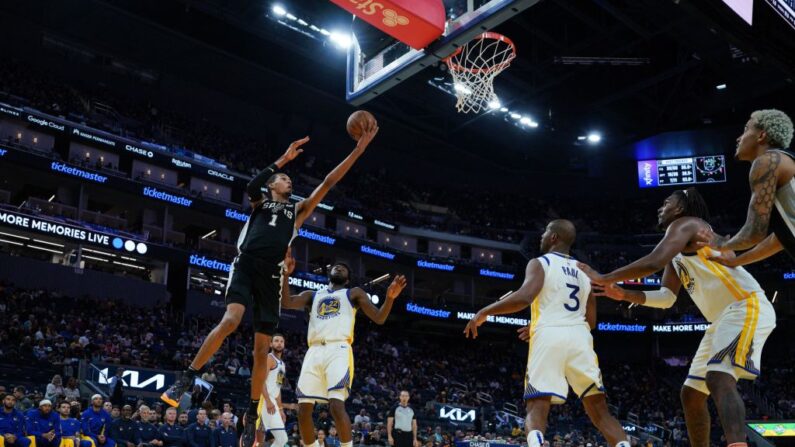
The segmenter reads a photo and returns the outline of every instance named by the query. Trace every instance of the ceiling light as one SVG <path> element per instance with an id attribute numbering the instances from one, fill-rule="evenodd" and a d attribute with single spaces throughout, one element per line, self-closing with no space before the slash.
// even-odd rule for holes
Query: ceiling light
<path id="1" fill-rule="evenodd" d="M 454 84 L 454 90 L 461 93 L 468 95 L 472 93 L 470 89 L 465 86 L 461 84 Z"/>
<path id="2" fill-rule="evenodd" d="M 285 14 L 286 18 L 294 21 L 298 20 L 298 18 L 292 14 L 288 13 Z"/>
<path id="3" fill-rule="evenodd" d="M 350 47 L 352 43 L 350 35 L 338 32 L 331 32 L 329 35 L 330 40 L 335 43 L 338 47 L 342 49 L 346 49 Z"/>
<path id="4" fill-rule="evenodd" d="M 717 85 L 716 88 L 718 90 L 723 90 L 727 88 L 727 84 L 719 84 L 721 85 Z"/>
<path id="5" fill-rule="evenodd" d="M 529 126 L 532 122 L 532 120 L 528 117 L 523 117 L 520 119 L 520 123 L 524 125 L 528 125 Z"/>
<path id="6" fill-rule="evenodd" d="M 502 112 L 507 112 L 510 110 L 506 107 L 501 107 L 500 110 Z"/>
<path id="7" fill-rule="evenodd" d="M 536 122 L 531 120 L 531 123 L 530 121 L 529 125 L 531 128 L 535 128 L 539 127 L 539 123 Z"/>
<path id="8" fill-rule="evenodd" d="M 499 109 L 501 106 L 501 105 L 500 101 L 496 98 L 494 98 L 488 103 L 488 107 L 493 110 L 495 109 Z"/>
<path id="9" fill-rule="evenodd" d="M 600 134 L 598 133 L 593 132 L 588 134 L 587 139 L 589 143 L 595 144 L 600 142 L 602 138 Z"/>
<path id="10" fill-rule="evenodd" d="M 278 16 L 283 16 L 287 14 L 287 13 L 286 9 L 282 6 L 277 4 L 278 5 L 274 5 L 272 9 L 273 13 L 277 15 Z"/>
<path id="11" fill-rule="evenodd" d="M 518 120 L 523 117 L 518 113 L 512 112 L 511 114 L 510 112 L 510 117 L 513 119 Z"/>
<path id="12" fill-rule="evenodd" d="M 587 137 L 585 136 L 578 136 L 577 140 L 578 139 L 580 141 L 586 140 Z"/>

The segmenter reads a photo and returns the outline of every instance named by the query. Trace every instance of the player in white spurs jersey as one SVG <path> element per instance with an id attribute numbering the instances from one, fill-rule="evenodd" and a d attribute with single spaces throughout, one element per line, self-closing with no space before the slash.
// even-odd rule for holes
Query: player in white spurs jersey
<path id="1" fill-rule="evenodd" d="M 699 232 L 707 227 L 708 209 L 703 199 L 694 188 L 676 191 L 667 198 L 658 212 L 659 226 L 666 229 L 665 237 L 650 254 L 626 266 L 602 276 L 584 264 L 580 266 L 597 286 L 595 294 L 657 308 L 667 308 L 673 305 L 683 285 L 696 305 L 711 325 L 705 334 L 694 357 L 681 394 L 690 443 L 695 447 L 708 447 L 710 443 L 709 428 L 711 423 L 706 400 L 712 394 L 728 444 L 735 447 L 745 446 L 745 408 L 737 387 L 737 379 L 754 379 L 758 376 L 764 343 L 775 326 L 775 312 L 757 281 L 744 268 L 727 268 L 709 259 L 711 248 L 698 248 Z M 615 286 L 615 282 L 644 277 L 664 268 L 661 290 L 646 292 L 627 290 Z"/>
<path id="2" fill-rule="evenodd" d="M 596 299 L 589 299 L 591 284 L 569 253 L 577 235 L 574 226 L 569 220 L 555 220 L 549 223 L 541 239 L 542 256 L 528 262 L 523 286 L 507 297 L 482 309 L 470 320 L 464 331 L 466 336 L 478 337 L 478 327 L 484 323 L 489 315 L 509 314 L 521 311 L 530 305 L 531 313 L 527 369 L 524 395 L 527 413 L 525 425 L 529 447 L 541 447 L 544 443 L 543 435 L 546 429 L 551 404 L 563 404 L 567 398 L 569 385 L 582 401 L 587 415 L 612 446 L 629 447 L 627 437 L 620 424 L 608 411 L 597 357 L 593 349 L 593 339 L 590 332 L 596 321 Z"/>
<path id="3" fill-rule="evenodd" d="M 327 403 L 339 433 L 341 447 L 352 447 L 351 423 L 344 404 L 349 394 L 354 375 L 354 367 L 352 346 L 356 312 L 360 310 L 375 323 L 384 324 L 395 300 L 406 286 L 406 278 L 400 274 L 395 277 L 387 290 L 384 304 L 379 309 L 371 302 L 366 292 L 359 287 L 347 288 L 350 281 L 350 268 L 341 262 L 331 268 L 328 287 L 318 291 L 305 291 L 297 295 L 290 295 L 286 280 L 284 284 L 282 307 L 286 309 L 309 309 L 308 340 L 309 347 L 304 359 L 296 389 L 300 436 L 305 447 L 318 447 L 312 416 L 315 403 Z M 295 261 L 288 252 L 285 262 L 290 272 Z"/>
<path id="4" fill-rule="evenodd" d="M 269 372 L 263 388 L 263 394 L 259 405 L 257 426 L 263 435 L 269 430 L 275 439 L 271 447 L 283 447 L 288 441 L 284 424 L 286 419 L 281 398 L 281 391 L 286 373 L 286 368 L 282 358 L 286 340 L 282 334 L 277 333 L 272 336 L 271 351 L 268 355 L 267 364 Z"/>
<path id="5" fill-rule="evenodd" d="M 784 112 L 773 109 L 753 111 L 746 124 L 742 135 L 738 137 L 735 158 L 739 160 L 752 162 L 749 179 L 752 194 L 745 224 L 733 237 L 723 237 L 707 231 L 699 236 L 710 242 L 710 246 L 721 251 L 753 249 L 742 255 L 743 261 L 724 263 L 730 265 L 742 265 L 758 261 L 784 250 L 795 260 L 795 155 L 786 151 L 793 138 L 793 122 Z"/>

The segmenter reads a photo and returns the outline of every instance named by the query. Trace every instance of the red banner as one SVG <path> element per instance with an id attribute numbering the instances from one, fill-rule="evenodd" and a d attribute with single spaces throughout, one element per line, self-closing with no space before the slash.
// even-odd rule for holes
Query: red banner
<path id="1" fill-rule="evenodd" d="M 422 49 L 441 36 L 445 27 L 445 12 L 442 0 L 331 0 L 332 2 L 389 35 L 405 43 L 415 49 Z"/>

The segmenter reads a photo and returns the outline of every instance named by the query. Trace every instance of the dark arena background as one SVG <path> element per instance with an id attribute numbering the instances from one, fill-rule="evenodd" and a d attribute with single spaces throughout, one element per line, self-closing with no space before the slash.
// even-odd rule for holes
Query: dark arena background
<path id="1" fill-rule="evenodd" d="M 188 394 L 178 395 L 177 423 L 171 427 L 162 395 L 185 375 L 200 347 L 227 310 L 227 287 L 246 252 L 238 244 L 249 235 L 249 181 L 280 157 L 292 142 L 309 135 L 304 151 L 280 170 L 291 178 L 286 198 L 298 209 L 330 182 L 332 169 L 350 153 L 362 156 L 305 218 L 290 245 L 295 267 L 287 280 L 292 293 L 312 298 L 329 292 L 333 265 L 346 263 L 351 281 L 376 308 L 393 304 L 382 325 L 358 311 L 345 402 L 355 446 L 496 447 L 528 444 L 526 416 L 528 343 L 519 339 L 520 328 L 534 328 L 530 309 L 488 318 L 476 339 L 464 337 L 464 328 L 480 309 L 513 292 L 522 295 L 527 264 L 540 266 L 542 237 L 550 220 L 570 219 L 578 233 L 569 255 L 601 272 L 610 272 L 650 253 L 665 233 L 657 228 L 658 209 L 673 192 L 693 186 L 706 199 L 714 232 L 733 236 L 744 225 L 752 193 L 751 163 L 734 157 L 752 111 L 772 109 L 795 115 L 795 3 L 782 0 L 2 0 L 0 8 L 0 391 L 3 397 L 0 446 L 37 447 L 252 447 L 245 425 L 257 355 L 262 366 L 268 352 L 256 349 L 251 305 L 231 332 L 191 379 Z M 632 446 L 731 445 L 714 399 L 709 399 L 709 438 L 693 444 L 679 395 L 700 342 L 711 326 L 687 292 L 694 278 L 680 273 L 683 286 L 673 307 L 662 309 L 559 291 L 561 303 L 597 300 L 593 340 L 610 413 L 618 419 Z M 736 382 L 746 412 L 740 430 L 752 446 L 795 446 L 795 260 L 782 252 L 746 267 L 776 311 L 776 326 L 764 345 L 758 380 Z M 307 322 L 341 310 L 339 299 L 334 309 L 280 311 L 277 333 L 283 334 L 285 375 L 278 377 L 287 446 L 298 447 L 317 436 L 320 447 L 348 447 L 336 410 L 322 399 L 313 410 L 314 431 L 299 433 L 298 383 L 307 350 Z M 613 447 L 590 421 L 579 395 L 570 390 L 566 404 L 552 406 L 542 444 L 556 447 Z M 458 49 L 470 50 L 486 31 L 509 38 L 509 61 L 482 53 L 474 68 L 447 63 L 445 58 Z M 373 113 L 380 129 L 363 154 L 345 130 L 348 116 L 361 108 Z M 661 288 L 665 263 L 654 273 L 622 282 L 623 288 L 650 292 Z M 399 395 L 407 390 L 418 429 L 404 430 Z M 256 443 L 281 447 L 277 432 L 258 428 Z M 387 289 L 398 274 L 407 282 L 397 298 Z M 528 365 L 555 376 L 551 360 Z M 720 300 L 730 291 L 715 289 L 707 298 Z M 546 273 L 545 297 L 556 276 Z M 458 112 L 457 100 L 476 109 Z M 550 395 L 539 389 L 527 402 Z"/>

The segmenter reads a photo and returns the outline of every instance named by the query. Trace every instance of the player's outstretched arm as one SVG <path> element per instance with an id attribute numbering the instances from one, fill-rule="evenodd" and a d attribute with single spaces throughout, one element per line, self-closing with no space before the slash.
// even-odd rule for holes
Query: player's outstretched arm
<path id="1" fill-rule="evenodd" d="M 545 274 L 542 266 L 538 259 L 532 259 L 528 264 L 526 268 L 525 280 L 520 288 L 506 297 L 487 306 L 479 310 L 468 323 L 464 329 L 464 333 L 467 338 L 477 338 L 478 334 L 478 327 L 484 323 L 490 315 L 494 315 L 509 314 L 521 311 L 529 306 L 541 290 L 543 286 Z"/>
<path id="2" fill-rule="evenodd" d="M 679 253 L 683 251 L 697 232 L 702 228 L 701 220 L 682 218 L 672 223 L 667 230 L 664 237 L 651 253 L 624 267 L 617 269 L 610 273 L 600 274 L 586 264 L 578 262 L 578 267 L 586 273 L 594 284 L 603 285 L 644 277 L 664 269 L 669 262 Z"/>
<path id="3" fill-rule="evenodd" d="M 284 154 L 272 164 L 261 171 L 248 183 L 246 188 L 252 207 L 255 207 L 265 199 L 262 188 L 266 186 L 267 180 L 275 173 L 285 165 L 294 159 L 303 152 L 302 146 L 310 140 L 308 136 L 292 142 L 288 147 Z"/>
<path id="4" fill-rule="evenodd" d="M 783 246 L 775 234 L 771 233 L 766 239 L 749 250 L 737 256 L 731 251 L 724 251 L 718 256 L 710 257 L 711 260 L 728 267 L 737 267 L 746 265 L 760 261 L 770 257 L 782 251 Z"/>
<path id="5" fill-rule="evenodd" d="M 669 262 L 666 266 L 663 275 L 661 288 L 653 291 L 643 291 L 626 289 L 618 286 L 613 283 L 605 285 L 593 284 L 593 297 L 603 296 L 618 301 L 626 301 L 632 304 L 658 308 L 670 308 L 675 302 L 681 287 L 681 282 L 676 273 L 673 265 Z"/>
<path id="6" fill-rule="evenodd" d="M 311 194 L 308 198 L 299 202 L 297 206 L 296 227 L 301 227 L 303 223 L 311 214 L 317 206 L 334 186 L 343 178 L 353 165 L 363 153 L 377 133 L 379 129 L 377 125 L 374 125 L 363 132 L 354 149 L 348 156 L 327 175 L 323 181 Z"/>
<path id="7" fill-rule="evenodd" d="M 281 308 L 287 309 L 304 310 L 311 302 L 313 295 L 313 291 L 304 291 L 297 295 L 291 295 L 289 284 L 289 276 L 293 273 L 295 266 L 295 260 L 292 256 L 290 247 L 288 248 L 285 256 L 283 268 L 282 293 Z"/>
<path id="8" fill-rule="evenodd" d="M 393 306 L 395 300 L 400 294 L 406 286 L 407 281 L 404 275 L 396 275 L 389 287 L 388 286 L 385 302 L 379 309 L 372 303 L 364 290 L 360 288 L 351 289 L 350 294 L 353 303 L 366 314 L 365 315 L 377 324 L 382 325 L 386 320 Z"/>
<path id="9" fill-rule="evenodd" d="M 709 245 L 722 251 L 731 250 L 746 250 L 761 242 L 766 237 L 772 212 L 774 205 L 778 182 L 778 170 L 781 160 L 781 154 L 773 151 L 763 154 L 753 162 L 749 175 L 749 181 L 752 193 L 745 223 L 735 236 L 729 238 L 716 235 Z"/>

